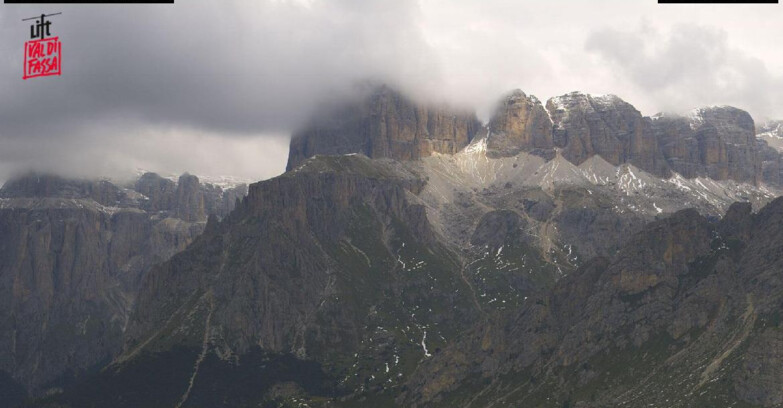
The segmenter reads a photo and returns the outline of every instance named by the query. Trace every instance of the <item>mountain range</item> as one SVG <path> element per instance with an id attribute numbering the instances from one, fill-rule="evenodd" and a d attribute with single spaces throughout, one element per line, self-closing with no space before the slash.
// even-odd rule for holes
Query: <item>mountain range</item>
<path id="1" fill-rule="evenodd" d="M 760 406 L 783 405 L 783 208 L 779 122 L 757 126 L 748 113 L 733 107 L 703 107 L 686 115 L 660 114 L 648 118 L 619 97 L 571 93 L 542 102 L 517 90 L 503 97 L 486 125 L 471 112 L 418 103 L 387 86 L 369 88 L 360 98 L 328 104 L 292 137 L 287 172 L 244 189 L 222 190 L 185 175 L 177 183 L 146 173 L 132 187 L 31 175 L 10 181 L 0 191 L 0 320 L 2 339 L 0 389 L 15 397 L 6 406 L 73 407 L 442 406 L 446 407 L 565 406 Z"/>

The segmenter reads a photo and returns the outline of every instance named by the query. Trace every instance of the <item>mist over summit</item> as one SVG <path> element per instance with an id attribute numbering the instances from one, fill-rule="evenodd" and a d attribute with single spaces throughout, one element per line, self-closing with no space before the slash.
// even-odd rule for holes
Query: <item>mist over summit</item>
<path id="1" fill-rule="evenodd" d="M 525 151 L 551 160 L 558 151 L 570 162 L 577 166 L 596 154 L 614 166 L 626 163 L 666 179 L 675 171 L 686 178 L 705 176 L 714 179 L 778 186 L 782 183 L 779 156 L 768 150 L 766 140 L 757 140 L 755 123 L 747 112 L 730 106 L 715 106 L 695 109 L 685 115 L 663 114 L 645 117 L 629 103 L 614 95 L 596 96 L 575 92 L 551 98 L 544 103 L 520 90 L 511 91 L 496 105 L 488 124 L 482 126 L 475 116 L 457 109 L 417 102 L 392 88 L 383 85 L 375 87 L 361 98 L 344 103 L 332 102 L 307 125 L 293 135 L 287 169 L 292 169 L 306 158 L 319 154 L 361 153 L 373 158 L 387 157 L 402 160 L 418 159 L 436 153 L 453 154 L 480 138 L 486 139 L 488 154 L 493 157 L 513 156 Z"/>

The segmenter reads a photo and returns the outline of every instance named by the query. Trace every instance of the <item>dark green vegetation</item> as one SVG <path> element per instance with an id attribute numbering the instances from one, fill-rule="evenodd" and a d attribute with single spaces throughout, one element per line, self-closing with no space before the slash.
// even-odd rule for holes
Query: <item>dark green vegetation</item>
<path id="1" fill-rule="evenodd" d="M 174 346 L 170 351 L 143 355 L 128 364 L 107 367 L 103 372 L 92 375 L 60 394 L 30 402 L 30 406 L 55 407 L 169 407 L 176 406 L 187 389 L 198 350 Z M 256 349 L 234 360 L 224 361 L 210 353 L 199 366 L 199 375 L 195 378 L 186 407 L 214 407 L 219 406 L 242 407 L 256 407 L 263 403 L 273 404 L 276 398 L 269 393 L 275 385 L 289 382 L 299 384 L 301 388 L 294 389 L 302 394 L 333 396 L 336 390 L 335 382 L 328 379 L 317 363 L 300 360 L 290 355 L 275 355 Z"/>
<path id="2" fill-rule="evenodd" d="M 26 399 L 27 395 L 26 389 L 20 384 L 15 381 L 11 376 L 4 372 L 0 372 L 0 401 L 4 401 L 7 406 L 16 406 L 22 403 Z"/>

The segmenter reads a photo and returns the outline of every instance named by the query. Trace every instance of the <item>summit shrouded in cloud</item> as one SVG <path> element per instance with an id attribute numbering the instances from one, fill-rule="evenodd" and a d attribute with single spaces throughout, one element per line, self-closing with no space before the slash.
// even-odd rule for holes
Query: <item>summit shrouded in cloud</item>
<path id="1" fill-rule="evenodd" d="M 3 5 L 0 15 L 0 180 L 30 168 L 76 175 L 121 177 L 140 167 L 170 173 L 225 174 L 260 180 L 284 171 L 288 138 L 321 102 L 350 93 L 357 82 L 371 80 L 389 84 L 419 99 L 448 103 L 476 111 L 485 122 L 501 95 L 516 87 L 543 100 L 575 90 L 598 94 L 613 93 L 633 102 L 645 115 L 715 104 L 733 105 L 748 111 L 758 120 L 783 117 L 783 59 L 775 47 L 782 33 L 783 8 L 772 5 L 661 5 L 644 1 L 605 1 L 600 4 L 571 1 L 478 2 L 429 0 L 385 2 L 304 0 L 251 2 L 227 1 L 179 2 L 172 6 L 149 5 L 84 7 L 68 5 Z M 22 19 L 44 12 L 62 12 L 50 29 L 63 40 L 63 76 L 22 81 L 22 48 L 30 29 Z"/>

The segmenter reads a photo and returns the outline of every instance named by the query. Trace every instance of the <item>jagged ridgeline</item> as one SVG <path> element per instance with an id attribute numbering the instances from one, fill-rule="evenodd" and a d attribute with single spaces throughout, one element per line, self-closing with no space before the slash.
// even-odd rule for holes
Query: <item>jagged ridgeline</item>
<path id="1" fill-rule="evenodd" d="M 387 87 L 377 87 L 358 99 L 330 105 L 293 136 L 286 174 L 251 185 L 247 196 L 220 221 L 213 218 L 187 248 L 141 273 L 115 347 L 68 382 L 27 385 L 30 407 L 253 407 L 304 406 L 345 407 L 626 406 L 778 406 L 783 403 L 783 340 L 780 318 L 783 296 L 783 201 L 777 199 L 782 177 L 774 123 L 757 128 L 748 113 L 732 107 L 702 108 L 683 116 L 659 114 L 649 119 L 618 97 L 571 93 L 545 102 L 516 90 L 503 98 L 486 126 L 471 113 L 418 103 Z M 176 193 L 154 200 L 169 208 L 195 208 Z M 9 370 L 9 392 L 23 375 Z"/>

